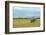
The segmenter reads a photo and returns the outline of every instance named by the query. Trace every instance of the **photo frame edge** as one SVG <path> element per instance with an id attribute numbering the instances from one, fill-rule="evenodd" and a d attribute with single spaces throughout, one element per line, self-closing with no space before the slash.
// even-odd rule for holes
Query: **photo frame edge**
<path id="1" fill-rule="evenodd" d="M 39 3 L 33 2 L 35 3 L 31 2 L 25 2 L 13 1 L 5 1 L 5 34 L 10 34 L 21 33 L 27 33 L 38 32 L 45 32 L 45 3 Z M 43 30 L 35 31 L 29 31 L 17 32 L 9 32 L 9 3 L 23 3 L 34 4 L 38 4 L 43 5 L 43 9 L 44 13 L 43 11 L 44 16 L 43 14 L 43 21 L 44 19 L 43 24 L 44 22 L 43 26 Z"/>

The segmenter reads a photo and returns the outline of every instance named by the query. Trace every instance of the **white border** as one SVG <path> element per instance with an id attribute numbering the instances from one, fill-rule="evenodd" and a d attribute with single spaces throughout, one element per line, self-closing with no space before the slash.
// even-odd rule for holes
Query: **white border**
<path id="1" fill-rule="evenodd" d="M 9 29 L 10 32 L 15 32 L 26 31 L 32 31 L 43 30 L 43 5 L 38 5 L 26 4 L 19 4 L 15 3 L 14 5 L 14 3 L 10 3 L 9 6 L 10 7 L 9 10 L 10 8 L 9 13 L 10 13 L 9 18 L 10 19 L 9 26 L 10 26 Z M 24 7 L 40 7 L 41 11 L 40 12 L 40 27 L 33 27 L 21 28 L 13 28 L 13 23 L 12 25 L 13 21 L 13 8 L 11 8 L 15 6 L 19 6 Z"/>

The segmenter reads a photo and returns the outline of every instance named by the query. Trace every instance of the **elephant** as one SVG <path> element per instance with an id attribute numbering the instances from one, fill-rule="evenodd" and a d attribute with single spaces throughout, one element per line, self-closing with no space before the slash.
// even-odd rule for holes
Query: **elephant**
<path id="1" fill-rule="evenodd" d="M 35 17 L 34 19 L 31 19 L 31 23 L 36 21 Z"/>

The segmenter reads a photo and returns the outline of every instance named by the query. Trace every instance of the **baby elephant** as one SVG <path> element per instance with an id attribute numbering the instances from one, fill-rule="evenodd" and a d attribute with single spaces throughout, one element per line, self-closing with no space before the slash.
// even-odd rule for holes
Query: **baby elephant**
<path id="1" fill-rule="evenodd" d="M 36 21 L 36 19 L 32 19 L 31 22 L 31 23 Z"/>

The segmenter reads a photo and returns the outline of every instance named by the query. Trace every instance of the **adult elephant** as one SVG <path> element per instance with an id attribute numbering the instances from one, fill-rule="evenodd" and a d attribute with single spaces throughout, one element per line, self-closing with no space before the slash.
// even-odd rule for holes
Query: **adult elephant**
<path id="1" fill-rule="evenodd" d="M 36 19 L 34 17 L 32 20 L 31 18 L 31 23 L 36 21 Z"/>

